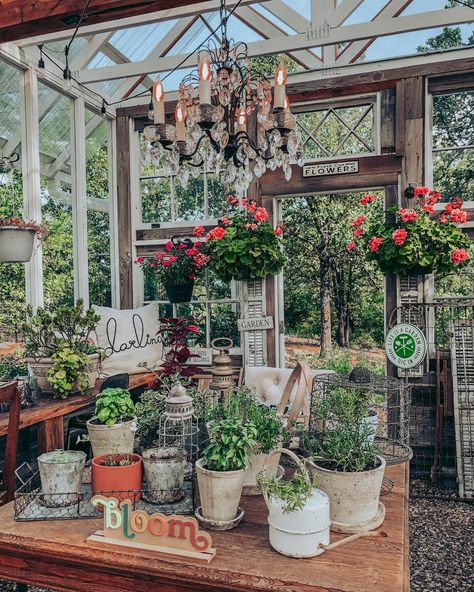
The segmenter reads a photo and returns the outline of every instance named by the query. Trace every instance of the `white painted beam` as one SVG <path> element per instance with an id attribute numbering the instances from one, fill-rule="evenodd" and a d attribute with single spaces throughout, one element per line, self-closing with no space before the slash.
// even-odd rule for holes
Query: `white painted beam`
<path id="1" fill-rule="evenodd" d="M 301 33 L 306 31 L 311 25 L 310 21 L 304 17 L 298 12 L 281 0 L 271 0 L 263 6 L 270 12 L 290 26 L 295 32 Z"/>
<path id="2" fill-rule="evenodd" d="M 219 0 L 209 0 L 204 2 L 178 7 L 171 8 L 127 18 L 113 20 L 93 25 L 84 25 L 80 27 L 79 35 L 95 34 L 100 32 L 115 31 L 122 29 L 156 23 L 156 22 L 177 19 L 183 17 L 202 14 L 219 10 L 220 3 Z M 23 47 L 55 41 L 69 39 L 72 34 L 72 30 L 68 30 L 37 36 L 24 38 L 14 42 Z M 256 0 L 242 0 L 240 6 L 248 5 L 257 3 Z M 228 9 L 230 10 L 237 4 L 237 0 L 232 0 L 226 3 Z M 260 4 L 268 0 L 259 0 Z"/>
<path id="3" fill-rule="evenodd" d="M 396 18 L 384 18 L 377 21 L 343 26 L 330 29 L 327 37 L 312 39 L 310 35 L 302 34 L 284 36 L 248 43 L 249 57 L 299 50 L 317 46 L 336 45 L 340 43 L 373 37 L 390 35 L 413 31 L 472 22 L 474 18 L 474 10 L 464 7 L 459 7 L 436 11 L 432 11 L 414 15 L 400 16 Z M 89 70 L 83 70 L 78 74 L 82 83 L 89 83 L 104 80 L 136 76 L 153 72 L 167 71 L 176 68 L 186 68 L 196 63 L 196 55 L 192 55 L 182 64 L 180 63 L 186 55 L 175 55 L 177 56 L 153 57 L 139 62 Z"/>
<path id="4" fill-rule="evenodd" d="M 342 24 L 365 0 L 343 0 L 334 10 L 329 16 L 329 24 L 332 26 L 338 26 Z"/>

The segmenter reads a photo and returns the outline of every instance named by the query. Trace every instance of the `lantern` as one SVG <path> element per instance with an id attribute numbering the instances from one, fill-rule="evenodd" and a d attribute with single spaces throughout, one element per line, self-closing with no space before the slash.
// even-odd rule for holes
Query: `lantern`
<path id="1" fill-rule="evenodd" d="M 212 380 L 209 385 L 209 389 L 215 392 L 219 401 L 224 401 L 226 396 L 235 386 L 233 375 L 234 371 L 231 365 L 231 359 L 229 355 L 230 348 L 233 347 L 233 341 L 229 338 L 216 338 L 211 343 L 211 347 L 219 352 L 218 354 L 213 357 Z M 217 346 L 220 342 L 221 346 Z"/>

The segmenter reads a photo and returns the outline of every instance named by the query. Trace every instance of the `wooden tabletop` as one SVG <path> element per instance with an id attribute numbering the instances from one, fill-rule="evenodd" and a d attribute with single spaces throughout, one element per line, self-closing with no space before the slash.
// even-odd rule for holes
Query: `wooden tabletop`
<path id="1" fill-rule="evenodd" d="M 227 591 L 252 592 L 262 591 L 285 592 L 409 592 L 408 517 L 407 487 L 408 483 L 408 466 L 387 467 L 387 475 L 396 482 L 391 494 L 381 498 L 386 507 L 386 518 L 379 530 L 388 535 L 360 539 L 322 554 L 312 559 L 292 559 L 272 551 L 268 541 L 267 511 L 261 497 L 243 497 L 242 504 L 246 513 L 242 524 L 232 531 L 212 533 L 213 545 L 217 550 L 216 558 L 209 564 L 193 564 L 182 558 L 159 559 L 136 552 L 113 551 L 96 548 L 85 542 L 85 538 L 101 527 L 101 520 L 52 521 L 46 522 L 14 522 L 12 503 L 0 509 L 0 578 L 23 582 L 70 592 L 128 592 L 135 589 L 141 592 Z M 331 542 L 344 536 L 331 533 Z"/>

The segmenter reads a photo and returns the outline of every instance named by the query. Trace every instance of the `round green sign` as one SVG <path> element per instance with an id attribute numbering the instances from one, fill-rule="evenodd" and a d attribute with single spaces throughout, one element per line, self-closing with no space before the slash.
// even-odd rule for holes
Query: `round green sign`
<path id="1" fill-rule="evenodd" d="M 385 344 L 385 348 L 388 359 L 396 366 L 400 368 L 407 369 L 413 368 L 418 366 L 422 363 L 426 356 L 427 350 L 427 345 L 424 333 L 417 326 L 406 323 L 402 323 L 395 326 L 388 332 Z"/>

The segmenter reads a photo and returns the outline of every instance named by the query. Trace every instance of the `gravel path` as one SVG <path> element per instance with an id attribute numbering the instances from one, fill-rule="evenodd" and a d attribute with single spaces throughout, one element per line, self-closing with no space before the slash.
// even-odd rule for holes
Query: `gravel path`
<path id="1" fill-rule="evenodd" d="M 474 592 L 474 504 L 430 499 L 410 499 L 410 541 L 411 563 L 411 592 Z M 0 582 L 0 592 L 15 592 L 15 585 L 5 582 Z M 38 588 L 30 588 L 29 592 L 45 592 Z"/>

